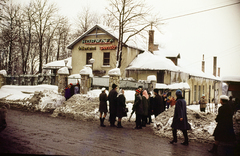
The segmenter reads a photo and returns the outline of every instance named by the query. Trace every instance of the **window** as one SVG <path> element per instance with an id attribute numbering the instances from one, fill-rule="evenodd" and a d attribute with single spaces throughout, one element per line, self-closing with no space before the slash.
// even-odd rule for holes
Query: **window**
<path id="1" fill-rule="evenodd" d="M 103 55 L 103 65 L 110 65 L 110 52 L 104 52 Z"/>
<path id="2" fill-rule="evenodd" d="M 164 71 L 158 71 L 157 74 L 157 83 L 164 83 Z"/>
<path id="3" fill-rule="evenodd" d="M 86 53 L 86 64 L 92 64 L 88 61 L 92 58 L 92 53 Z"/>

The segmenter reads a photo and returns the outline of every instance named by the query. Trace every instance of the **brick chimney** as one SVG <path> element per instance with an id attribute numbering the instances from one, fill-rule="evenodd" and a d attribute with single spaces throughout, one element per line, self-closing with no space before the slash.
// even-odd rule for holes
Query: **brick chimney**
<path id="1" fill-rule="evenodd" d="M 154 30 L 149 30 L 149 40 L 148 51 L 152 52 L 153 54 L 154 48 Z"/>
<path id="2" fill-rule="evenodd" d="M 216 76 L 217 72 L 216 74 L 217 66 L 217 57 L 215 57 L 217 56 L 213 57 L 213 74 L 216 78 Z"/>
<path id="3" fill-rule="evenodd" d="M 218 77 L 220 77 L 220 67 L 218 67 Z"/>
<path id="4" fill-rule="evenodd" d="M 204 54 L 203 54 L 202 67 L 202 71 L 205 72 L 205 63 L 204 58 Z"/>

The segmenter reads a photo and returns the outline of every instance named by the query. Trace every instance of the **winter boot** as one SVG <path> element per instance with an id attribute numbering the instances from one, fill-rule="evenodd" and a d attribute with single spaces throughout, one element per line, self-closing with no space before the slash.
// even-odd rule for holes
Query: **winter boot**
<path id="1" fill-rule="evenodd" d="M 100 118 L 100 126 L 102 127 L 106 127 L 103 123 L 105 118 Z"/>
<path id="2" fill-rule="evenodd" d="M 212 149 L 208 150 L 208 152 L 212 153 L 217 154 L 218 145 L 214 144 L 213 145 Z"/>
<path id="3" fill-rule="evenodd" d="M 104 124 L 104 122 L 105 118 L 102 118 L 102 125 L 100 126 L 105 127 L 106 127 Z"/>
<path id="4" fill-rule="evenodd" d="M 118 121 L 117 128 L 123 128 L 122 124 L 121 126 L 121 121 Z"/>

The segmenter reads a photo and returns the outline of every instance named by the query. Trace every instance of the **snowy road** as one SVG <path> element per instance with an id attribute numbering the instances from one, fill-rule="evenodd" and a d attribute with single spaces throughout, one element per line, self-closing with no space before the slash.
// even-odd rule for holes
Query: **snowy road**
<path id="1" fill-rule="evenodd" d="M 53 155 L 121 155 L 149 155 L 153 156 L 184 155 L 204 156 L 211 155 L 207 151 L 210 145 L 191 142 L 189 146 L 184 146 L 180 144 L 181 140 L 175 145 L 168 144 L 169 139 L 159 137 L 153 134 L 153 130 L 149 126 L 140 130 L 133 130 L 134 122 L 123 122 L 124 129 L 113 128 L 108 126 L 104 128 L 99 126 L 99 122 L 87 122 L 75 121 L 70 119 L 60 118 L 54 118 L 50 117 L 50 114 L 25 112 L 17 110 L 9 110 L 7 122 L 8 126 L 0 135 L 0 153 L 42 154 Z"/>

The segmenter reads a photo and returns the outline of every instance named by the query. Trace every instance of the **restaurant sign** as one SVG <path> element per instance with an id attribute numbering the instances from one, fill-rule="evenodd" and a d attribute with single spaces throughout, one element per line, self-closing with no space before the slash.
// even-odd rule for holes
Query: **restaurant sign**
<path id="1" fill-rule="evenodd" d="M 100 50 L 115 50 L 117 46 L 113 45 L 112 46 L 100 47 Z"/>
<path id="2" fill-rule="evenodd" d="M 96 50 L 96 47 L 87 47 L 79 46 L 79 48 L 77 49 L 82 50 Z"/>
<path id="3" fill-rule="evenodd" d="M 110 44 L 115 41 L 112 39 L 91 39 L 89 40 L 82 40 L 82 43 L 85 44 Z"/>

